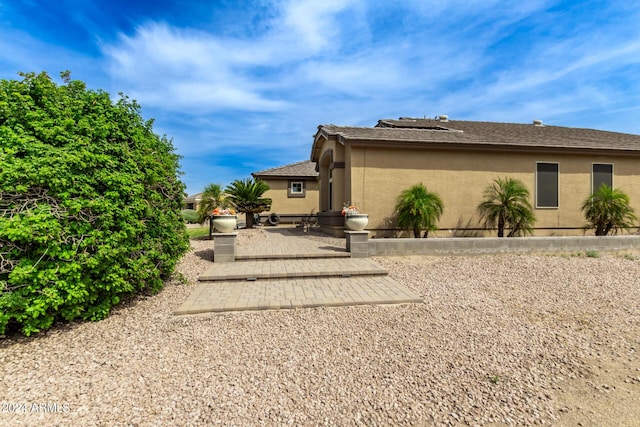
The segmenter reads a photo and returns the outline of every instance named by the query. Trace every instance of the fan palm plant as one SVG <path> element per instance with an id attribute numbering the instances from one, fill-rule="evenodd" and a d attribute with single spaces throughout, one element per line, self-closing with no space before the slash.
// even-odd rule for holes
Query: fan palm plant
<path id="1" fill-rule="evenodd" d="M 198 208 L 198 221 L 202 224 L 215 208 L 227 207 L 228 203 L 225 198 L 220 185 L 211 183 L 207 185 L 204 190 L 201 197 L 201 201 Z"/>
<path id="2" fill-rule="evenodd" d="M 413 186 L 406 190 L 402 191 L 398 198 L 395 209 L 398 214 L 398 226 L 404 229 L 413 230 L 414 238 L 419 238 L 421 230 L 425 229 L 424 238 L 428 237 L 428 232 L 437 230 L 435 224 L 443 212 L 443 203 L 439 196 L 435 193 L 428 191 L 422 183 Z"/>
<path id="3" fill-rule="evenodd" d="M 492 184 L 488 186 L 484 192 L 484 200 L 478 205 L 477 209 L 486 226 L 493 228 L 497 226 L 498 237 L 504 237 L 505 229 L 509 229 L 508 237 L 530 234 L 532 234 L 535 220 L 531 205 L 528 200 L 529 196 L 529 192 L 521 181 L 511 178 L 497 178 Z"/>
<path id="4" fill-rule="evenodd" d="M 254 215 L 266 211 L 270 211 L 272 200 L 269 198 L 262 198 L 263 194 L 271 188 L 264 181 L 248 178 L 244 180 L 236 180 L 226 187 L 225 191 L 227 194 L 227 200 L 233 204 L 238 212 L 245 213 L 247 228 L 253 228 L 254 222 Z"/>
<path id="5" fill-rule="evenodd" d="M 636 220 L 636 216 L 633 210 L 629 205 L 630 201 L 628 196 L 620 190 L 613 189 L 606 184 L 602 184 L 597 190 L 586 199 L 581 209 L 584 213 L 590 227 L 594 227 L 596 236 L 605 236 L 612 232 L 617 233 L 618 230 L 631 228 Z"/>

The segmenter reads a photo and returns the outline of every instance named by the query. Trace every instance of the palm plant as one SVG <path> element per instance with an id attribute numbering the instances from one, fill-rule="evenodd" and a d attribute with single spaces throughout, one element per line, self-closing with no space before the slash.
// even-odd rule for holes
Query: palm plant
<path id="1" fill-rule="evenodd" d="M 229 185 L 224 191 L 228 194 L 227 199 L 231 202 L 238 212 L 245 212 L 246 220 L 246 228 L 253 228 L 254 222 L 254 214 L 260 213 L 264 211 L 269 211 L 271 206 L 272 200 L 269 198 L 262 198 L 263 194 L 270 188 L 264 181 L 248 178 L 244 180 L 236 180 Z"/>
<path id="2" fill-rule="evenodd" d="M 615 234 L 620 229 L 627 229 L 632 227 L 637 218 L 633 210 L 629 205 L 630 201 L 628 195 L 621 191 L 610 187 L 606 184 L 602 184 L 597 190 L 586 199 L 581 209 L 584 213 L 590 227 L 594 227 L 596 236 L 607 236 L 612 230 Z"/>
<path id="3" fill-rule="evenodd" d="M 535 220 L 531 205 L 528 200 L 529 196 L 529 192 L 521 181 L 511 178 L 497 178 L 492 184 L 488 186 L 484 192 L 484 200 L 477 207 L 479 214 L 485 223 L 485 227 L 497 227 L 498 237 L 504 237 L 504 233 L 505 229 L 509 229 L 508 237 L 530 234 L 532 234 Z"/>
<path id="4" fill-rule="evenodd" d="M 211 183 L 207 185 L 203 191 L 201 201 L 198 210 L 198 221 L 202 224 L 215 208 L 227 207 L 228 203 L 225 198 L 220 185 Z"/>
<path id="5" fill-rule="evenodd" d="M 429 192 L 424 185 L 421 183 L 413 186 L 406 190 L 402 191 L 398 198 L 395 209 L 398 214 L 398 226 L 407 230 L 413 230 L 414 238 L 419 238 L 421 230 L 425 229 L 424 238 L 428 237 L 428 232 L 437 230 L 435 224 L 443 212 L 443 203 L 439 196 L 435 193 Z"/>

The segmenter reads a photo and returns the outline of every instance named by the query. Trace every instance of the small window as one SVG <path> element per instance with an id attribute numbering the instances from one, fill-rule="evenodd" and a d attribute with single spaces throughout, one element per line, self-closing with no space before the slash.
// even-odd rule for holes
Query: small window
<path id="1" fill-rule="evenodd" d="M 558 199 L 558 187 L 559 167 L 558 163 L 542 163 L 540 162 L 536 164 L 536 208 L 556 208 L 559 206 Z"/>
<path id="2" fill-rule="evenodd" d="M 289 182 L 288 193 L 288 197 L 293 198 L 304 198 L 305 196 L 305 188 L 304 181 L 291 181 Z"/>
<path id="3" fill-rule="evenodd" d="M 293 182 L 291 185 L 291 192 L 294 194 L 299 194 L 303 193 L 303 186 L 302 182 Z"/>
<path id="4" fill-rule="evenodd" d="M 602 184 L 605 184 L 611 188 L 613 188 L 613 164 L 598 164 L 594 163 L 592 166 L 592 192 L 596 191 Z"/>

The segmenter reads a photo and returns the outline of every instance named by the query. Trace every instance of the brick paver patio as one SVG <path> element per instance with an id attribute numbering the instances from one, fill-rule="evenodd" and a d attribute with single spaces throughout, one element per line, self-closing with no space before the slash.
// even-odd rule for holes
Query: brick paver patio
<path id="1" fill-rule="evenodd" d="M 248 245 L 237 246 L 236 262 L 226 263 L 213 263 L 201 277 L 193 292 L 174 314 L 180 315 L 213 312 L 270 309 L 286 309 L 328 306 L 378 304 L 423 303 L 420 295 L 389 277 L 384 269 L 370 259 L 351 259 L 344 247 L 328 245 L 324 242 L 294 235 L 283 229 L 264 229 L 265 238 Z"/>

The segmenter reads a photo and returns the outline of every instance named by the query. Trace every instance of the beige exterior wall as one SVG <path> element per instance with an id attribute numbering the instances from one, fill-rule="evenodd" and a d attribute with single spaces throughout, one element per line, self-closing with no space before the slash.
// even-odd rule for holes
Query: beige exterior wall
<path id="1" fill-rule="evenodd" d="M 201 202 L 201 198 L 196 198 L 190 197 L 192 198 L 185 198 L 185 200 L 183 200 L 183 209 L 189 209 L 198 210 L 200 206 Z"/>
<path id="2" fill-rule="evenodd" d="M 271 189 L 264 193 L 264 197 L 272 199 L 272 206 L 270 212 L 279 214 L 306 215 L 318 212 L 319 190 L 318 182 L 314 180 L 292 179 L 265 179 L 261 179 L 268 184 Z M 297 181 L 305 181 L 305 197 L 288 197 L 288 185 L 290 180 Z"/>
<path id="3" fill-rule="evenodd" d="M 345 161 L 349 161 L 345 157 L 345 147 L 333 140 L 329 140 L 323 144 L 321 153 L 318 161 L 319 171 L 320 190 L 319 207 L 321 211 L 337 210 L 341 210 L 344 202 L 349 201 L 348 187 L 343 184 L 349 180 L 345 174 Z M 330 180 L 333 182 L 332 191 L 329 191 L 329 186 Z"/>
<path id="4" fill-rule="evenodd" d="M 531 193 L 530 203 L 535 207 L 536 162 L 559 163 L 559 208 L 535 208 L 537 235 L 580 235 L 584 233 L 580 228 L 586 223 L 580 208 L 591 191 L 591 179 L 592 163 L 613 163 L 614 187 L 625 191 L 630 197 L 633 208 L 640 214 L 640 169 L 637 157 L 517 152 L 495 153 L 476 151 L 430 151 L 417 149 L 381 148 L 355 146 L 347 148 L 346 170 L 350 171 L 347 175 L 341 193 L 349 198 L 350 202 L 358 205 L 361 211 L 369 214 L 369 230 L 396 228 L 394 209 L 396 200 L 401 191 L 421 182 L 431 191 L 438 193 L 444 204 L 444 213 L 438 224 L 440 236 L 463 235 L 453 229 L 482 227 L 476 209 L 477 205 L 482 201 L 484 189 L 497 177 L 511 177 L 521 180 Z"/>

